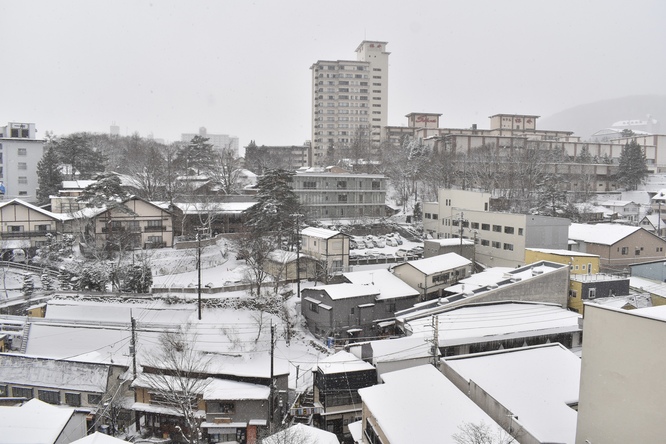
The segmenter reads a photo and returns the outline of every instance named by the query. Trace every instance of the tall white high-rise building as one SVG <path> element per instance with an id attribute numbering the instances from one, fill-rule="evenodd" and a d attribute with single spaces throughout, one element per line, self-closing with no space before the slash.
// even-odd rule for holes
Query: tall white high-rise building
<path id="1" fill-rule="evenodd" d="M 377 147 L 381 140 L 381 131 L 387 124 L 388 100 L 388 57 L 390 53 L 386 51 L 387 42 L 373 41 L 363 41 L 356 50 L 357 61 L 338 60 L 334 61 L 320 60 L 311 66 L 313 87 L 312 112 L 312 139 L 308 162 L 312 166 L 325 166 L 330 160 L 351 147 L 356 142 L 362 141 Z"/>
<path id="2" fill-rule="evenodd" d="M 190 133 L 185 133 L 181 134 L 181 141 L 185 142 L 189 142 L 196 136 L 200 136 L 209 139 L 208 143 L 212 144 L 215 149 L 219 151 L 226 149 L 231 149 L 236 156 L 239 156 L 239 141 L 238 137 L 224 134 L 211 134 L 207 133 L 207 129 L 204 127 L 200 127 L 198 134 Z"/>

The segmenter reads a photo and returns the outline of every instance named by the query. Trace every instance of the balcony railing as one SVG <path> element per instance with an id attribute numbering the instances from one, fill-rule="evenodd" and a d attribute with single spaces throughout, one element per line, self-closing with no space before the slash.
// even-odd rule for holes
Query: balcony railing
<path id="1" fill-rule="evenodd" d="M 158 226 L 145 226 L 144 229 L 145 232 L 157 232 L 166 231 L 166 226 L 162 225 Z"/>
<path id="2" fill-rule="evenodd" d="M 0 238 L 5 239 L 16 239 L 38 237 L 43 237 L 49 234 L 56 235 L 58 231 L 52 230 L 41 230 L 37 231 L 8 231 L 0 233 Z"/>

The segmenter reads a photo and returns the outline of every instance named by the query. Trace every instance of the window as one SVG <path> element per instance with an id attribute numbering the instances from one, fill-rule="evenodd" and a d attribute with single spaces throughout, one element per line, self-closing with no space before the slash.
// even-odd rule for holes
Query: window
<path id="1" fill-rule="evenodd" d="M 621 254 L 624 255 L 628 255 L 628 249 L 629 251 L 628 247 L 621 247 Z"/>
<path id="2" fill-rule="evenodd" d="M 576 298 L 577 296 L 577 292 L 576 290 L 572 290 L 571 292 L 571 296 L 572 298 Z"/>
<path id="3" fill-rule="evenodd" d="M 6 385 L 0 385 L 0 397 L 8 397 L 8 386 Z"/>
<path id="4" fill-rule="evenodd" d="M 319 304 L 312 302 L 310 302 L 310 311 L 317 313 L 319 312 Z"/>
<path id="5" fill-rule="evenodd" d="M 591 299 L 595 298 L 596 296 L 596 288 L 591 288 L 589 289 L 588 290 L 588 298 Z"/>
<path id="6" fill-rule="evenodd" d="M 27 176 L 18 176 L 18 183 L 21 184 L 26 184 L 28 183 Z"/>
<path id="7" fill-rule="evenodd" d="M 513 251 L 513 244 L 505 243 L 504 242 L 503 247 L 504 250 Z"/>
<path id="8" fill-rule="evenodd" d="M 97 405 L 101 404 L 102 400 L 102 396 L 97 394 L 87 394 L 88 404 L 93 405 Z"/>
<path id="9" fill-rule="evenodd" d="M 19 191 L 19 196 L 27 196 L 28 194 L 28 192 L 26 191 Z"/>
<path id="10" fill-rule="evenodd" d="M 12 387 L 12 396 L 15 397 L 19 397 L 28 399 L 32 399 L 34 396 L 33 389 L 31 388 L 17 387 Z"/>
<path id="11" fill-rule="evenodd" d="M 147 223 L 146 227 L 146 231 L 162 231 L 163 229 L 162 221 L 160 220 L 148 220 Z"/>
<path id="12" fill-rule="evenodd" d="M 152 244 L 162 244 L 163 242 L 163 237 L 161 236 L 148 236 L 147 239 L 147 243 Z"/>
<path id="13" fill-rule="evenodd" d="M 235 404 L 232 402 L 220 402 L 219 405 L 219 412 L 222 413 L 233 414 L 235 411 Z"/>
<path id="14" fill-rule="evenodd" d="M 23 232 L 24 230 L 24 226 L 22 225 L 11 225 L 7 226 L 7 231 L 10 232 Z"/>
<path id="15" fill-rule="evenodd" d="M 27 154 L 27 149 L 25 148 L 18 148 L 18 155 L 21 156 L 26 156 Z"/>
<path id="16" fill-rule="evenodd" d="M 140 226 L 139 221 L 128 221 L 127 224 L 127 230 L 131 232 L 139 232 L 140 230 Z"/>
<path id="17" fill-rule="evenodd" d="M 36 231 L 50 231 L 50 224 L 39 224 L 41 225 L 36 225 Z"/>
<path id="18" fill-rule="evenodd" d="M 307 181 L 303 182 L 303 188 L 306 189 L 316 189 L 316 181 Z"/>
<path id="19" fill-rule="evenodd" d="M 432 215 L 432 219 L 437 220 L 438 220 L 438 215 L 437 213 L 433 213 Z"/>
<path id="20" fill-rule="evenodd" d="M 523 228 L 519 228 L 518 231 L 518 235 L 522 236 L 523 234 Z"/>
<path id="21" fill-rule="evenodd" d="M 355 313 L 355 307 L 351 307 L 350 312 L 350 314 L 354 315 Z"/>
<path id="22" fill-rule="evenodd" d="M 514 227 L 506 226 L 504 228 L 504 233 L 507 234 L 514 234 Z"/>
<path id="23" fill-rule="evenodd" d="M 446 272 L 439 275 L 433 276 L 432 280 L 434 284 L 442 282 L 445 283 L 449 281 L 450 273 Z"/>
<path id="24" fill-rule="evenodd" d="M 59 405 L 60 403 L 60 394 L 58 391 L 44 390 L 38 390 L 38 398 L 42 401 L 50 404 Z"/>
<path id="25" fill-rule="evenodd" d="M 77 407 L 81 406 L 81 394 L 79 393 L 65 393 L 65 404 L 69 406 Z"/>
<path id="26" fill-rule="evenodd" d="M 477 222 L 472 222 L 471 224 L 471 228 L 473 229 L 477 229 L 478 231 L 479 227 L 479 223 Z"/>
<path id="27" fill-rule="evenodd" d="M 496 232 L 502 232 L 502 226 L 500 225 L 493 225 L 493 231 Z"/>
<path id="28" fill-rule="evenodd" d="M 493 241 L 492 242 L 492 247 L 494 248 L 501 249 L 502 247 L 502 246 L 501 242 Z"/>
<path id="29" fill-rule="evenodd" d="M 490 244 L 488 240 L 481 239 L 481 242 L 480 242 L 482 246 L 489 246 Z"/>
<path id="30" fill-rule="evenodd" d="M 27 170 L 27 163 L 25 162 L 18 162 L 18 170 Z"/>
<path id="31" fill-rule="evenodd" d="M 487 224 L 485 223 L 481 225 L 481 229 L 487 231 L 491 230 L 490 229 L 490 224 Z"/>
<path id="32" fill-rule="evenodd" d="M 378 180 L 373 180 L 372 183 L 372 190 L 380 190 L 380 181 Z"/>
<path id="33" fill-rule="evenodd" d="M 637 248 L 635 250 L 635 254 L 636 256 L 640 255 L 641 251 L 641 249 Z"/>
<path id="34" fill-rule="evenodd" d="M 337 181 L 337 188 L 340 189 L 346 189 L 347 187 L 347 182 L 345 181 Z"/>
<path id="35" fill-rule="evenodd" d="M 338 195 L 338 202 L 341 202 L 346 203 L 347 201 L 347 195 L 345 194 L 341 195 Z"/>

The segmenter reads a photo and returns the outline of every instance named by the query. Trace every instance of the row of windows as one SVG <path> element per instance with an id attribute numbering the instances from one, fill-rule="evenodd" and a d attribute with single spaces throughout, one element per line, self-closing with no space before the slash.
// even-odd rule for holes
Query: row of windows
<path id="1" fill-rule="evenodd" d="M 498 241 L 490 241 L 485 239 L 481 239 L 479 243 L 483 246 L 492 246 L 492 248 L 501 249 L 509 251 L 513 251 L 515 249 L 514 248 L 513 244 L 507 243 L 502 243 Z"/>
<path id="2" fill-rule="evenodd" d="M 38 399 L 49 404 L 60 405 L 61 403 L 61 395 L 59 391 L 38 389 L 37 392 Z M 12 387 L 11 392 L 11 396 L 20 398 L 33 399 L 35 389 L 26 387 Z M 81 407 L 81 393 L 77 393 L 65 392 L 65 404 L 74 407 Z M 87 400 L 89 405 L 96 405 L 100 404 L 102 400 L 102 396 L 97 394 L 87 394 Z M 9 395 L 7 385 L 0 385 L 0 397 L 8 397 Z"/>
<path id="3" fill-rule="evenodd" d="M 23 232 L 25 227 L 23 226 L 25 225 L 8 225 L 7 227 L 7 231 L 10 232 Z M 52 225 L 48 224 L 40 224 L 35 226 L 35 231 L 50 231 Z"/>

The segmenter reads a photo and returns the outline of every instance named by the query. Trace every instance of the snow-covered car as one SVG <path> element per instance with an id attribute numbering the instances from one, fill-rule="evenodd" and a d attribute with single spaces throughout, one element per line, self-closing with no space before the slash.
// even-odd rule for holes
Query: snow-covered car
<path id="1" fill-rule="evenodd" d="M 398 244 L 397 240 L 392 237 L 387 237 L 385 241 L 387 246 L 394 247 L 396 247 L 400 244 Z"/>
<path id="2" fill-rule="evenodd" d="M 396 257 L 404 257 L 409 255 L 409 254 L 408 250 L 404 249 L 400 248 L 402 249 L 398 249 L 395 253 Z"/>

